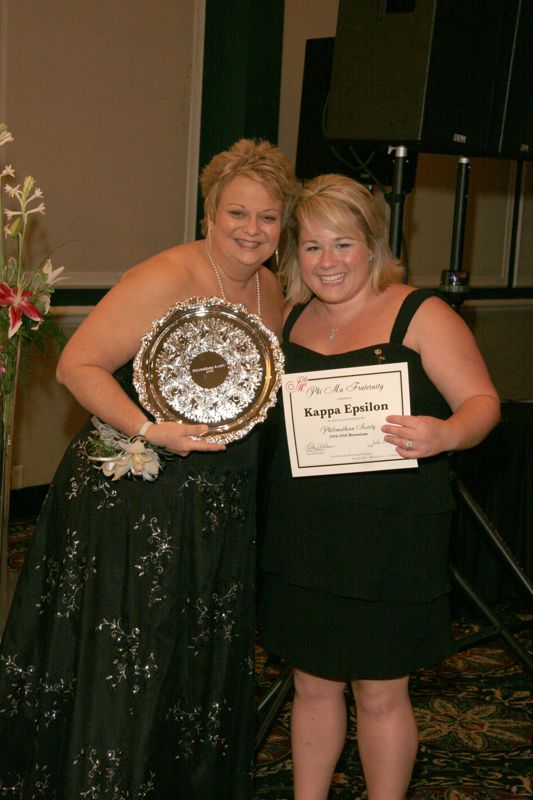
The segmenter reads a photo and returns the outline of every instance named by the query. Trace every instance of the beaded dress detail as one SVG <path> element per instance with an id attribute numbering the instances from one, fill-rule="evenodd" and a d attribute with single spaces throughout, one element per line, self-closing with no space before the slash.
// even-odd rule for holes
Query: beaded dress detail
<path id="1" fill-rule="evenodd" d="M 253 662 L 254 647 L 255 505 L 257 430 L 220 453 L 196 453 L 170 460 L 154 482 L 125 478 L 114 482 L 104 476 L 87 457 L 86 446 L 91 427 L 90 421 L 70 445 L 49 489 L 18 586 L 0 653 L 0 797 L 109 800 L 210 800 L 250 798 L 254 741 Z M 115 374 L 124 389 L 134 398 L 131 363 Z"/>

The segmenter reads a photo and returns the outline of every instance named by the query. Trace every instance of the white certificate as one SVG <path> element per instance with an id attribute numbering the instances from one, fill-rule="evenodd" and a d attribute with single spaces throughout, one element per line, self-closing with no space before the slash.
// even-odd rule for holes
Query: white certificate
<path id="1" fill-rule="evenodd" d="M 283 376 L 282 389 L 285 420 L 293 477 L 369 471 L 412 468 L 418 465 L 417 459 L 405 459 L 396 453 L 395 446 L 385 441 L 381 428 L 390 414 L 410 415 L 410 400 L 407 362 L 384 365 L 287 374 Z"/>

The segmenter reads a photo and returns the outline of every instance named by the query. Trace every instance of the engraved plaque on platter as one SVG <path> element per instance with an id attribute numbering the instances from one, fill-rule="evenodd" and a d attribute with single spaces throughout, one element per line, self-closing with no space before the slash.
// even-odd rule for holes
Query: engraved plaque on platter
<path id="1" fill-rule="evenodd" d="M 158 421 L 173 420 L 191 424 L 207 424 L 210 429 L 205 439 L 226 443 L 240 439 L 265 418 L 269 408 L 275 403 L 285 361 L 278 340 L 257 315 L 250 314 L 244 306 L 231 304 L 218 298 L 192 298 L 174 305 L 161 319 L 154 322 L 149 332 L 143 337 L 140 349 L 134 360 L 134 384 L 143 407 Z"/>

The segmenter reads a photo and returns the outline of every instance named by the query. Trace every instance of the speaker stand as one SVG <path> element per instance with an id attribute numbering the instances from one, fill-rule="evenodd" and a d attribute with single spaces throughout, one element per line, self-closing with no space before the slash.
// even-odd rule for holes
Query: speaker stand
<path id="1" fill-rule="evenodd" d="M 469 293 L 469 274 L 462 269 L 470 166 L 470 158 L 460 157 L 458 161 L 452 238 L 449 270 L 442 271 L 440 289 L 455 310 L 459 313 L 461 304 Z M 479 595 L 452 563 L 449 568 L 456 583 L 491 624 L 489 628 L 476 634 L 464 637 L 460 641 L 459 648 L 464 649 L 476 642 L 482 641 L 498 635 L 505 640 L 527 669 L 533 672 L 533 660 L 525 651 L 512 633 L 495 612 Z M 533 599 L 533 584 L 529 580 L 499 533 L 456 474 L 452 474 L 458 499 L 475 518 L 495 548 L 498 559 L 511 569 L 513 576 Z"/>
<path id="2" fill-rule="evenodd" d="M 456 567 L 452 563 L 450 567 L 452 575 L 457 585 L 470 599 L 487 620 L 491 623 L 490 627 L 476 633 L 462 637 L 458 641 L 459 650 L 465 649 L 476 643 L 499 636 L 506 642 L 527 669 L 533 673 L 533 658 L 525 651 L 509 628 L 504 623 L 499 616 L 479 595 Z M 483 532 L 488 538 L 499 560 L 509 569 L 512 576 L 533 601 L 533 584 L 529 579 L 498 531 L 456 474 L 452 472 L 452 481 L 459 501 L 473 517 L 480 526 Z"/>
<path id="3" fill-rule="evenodd" d="M 256 729 L 255 749 L 256 753 L 261 749 L 281 711 L 293 690 L 293 669 L 287 662 L 268 654 L 258 679 L 259 683 L 270 663 L 277 662 L 280 666 L 280 674 L 264 691 L 258 699 L 256 717 L 257 722 Z"/>
<path id="4" fill-rule="evenodd" d="M 457 170 L 455 200 L 450 263 L 450 271 L 460 272 L 462 268 L 464 241 L 464 235 L 466 224 L 466 218 L 470 164 L 470 159 L 466 157 L 460 157 L 458 161 Z"/>
<path id="5" fill-rule="evenodd" d="M 452 237 L 449 269 L 441 272 L 440 290 L 446 297 L 452 306 L 457 311 L 469 292 L 469 273 L 462 269 L 463 256 L 470 167 L 470 158 L 462 157 L 458 159 Z"/>
<path id="6" fill-rule="evenodd" d="M 389 147 L 389 155 L 394 150 L 393 178 L 392 191 L 387 196 L 387 200 L 391 207 L 389 237 L 389 244 L 393 255 L 397 258 L 401 257 L 403 218 L 406 190 L 406 172 L 408 153 L 406 146 Z"/>

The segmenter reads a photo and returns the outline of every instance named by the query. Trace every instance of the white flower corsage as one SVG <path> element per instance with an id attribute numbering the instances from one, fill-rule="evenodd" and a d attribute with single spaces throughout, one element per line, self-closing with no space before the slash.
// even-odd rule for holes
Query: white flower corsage
<path id="1" fill-rule="evenodd" d="M 96 462 L 95 466 L 114 481 L 126 476 L 138 477 L 144 480 L 152 481 L 156 479 L 162 467 L 162 461 L 158 450 L 147 443 L 144 437 L 139 435 L 129 438 L 112 427 L 103 423 L 97 418 L 93 416 L 91 420 L 96 429 L 90 434 L 87 455 L 90 460 Z"/>

